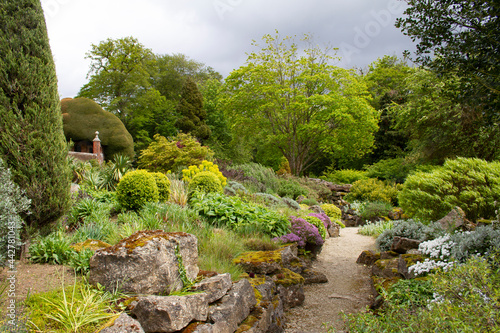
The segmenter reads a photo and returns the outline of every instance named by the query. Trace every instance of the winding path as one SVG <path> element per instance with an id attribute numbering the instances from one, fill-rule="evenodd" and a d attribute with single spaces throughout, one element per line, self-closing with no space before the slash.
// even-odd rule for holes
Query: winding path
<path id="1" fill-rule="evenodd" d="M 329 282 L 325 284 L 315 284 L 305 286 L 305 301 L 302 306 L 294 308 L 287 312 L 286 317 L 287 321 L 285 333 L 323 333 L 328 331 L 322 323 L 328 323 L 337 329 L 341 329 L 343 325 L 341 311 L 348 313 L 358 312 L 364 310 L 371 300 L 370 269 L 355 263 L 362 250 L 375 250 L 375 238 L 357 234 L 358 228 L 343 228 L 340 233 L 340 237 L 327 239 L 319 256 L 313 265 L 314 270 L 324 273 L 327 277 Z"/>

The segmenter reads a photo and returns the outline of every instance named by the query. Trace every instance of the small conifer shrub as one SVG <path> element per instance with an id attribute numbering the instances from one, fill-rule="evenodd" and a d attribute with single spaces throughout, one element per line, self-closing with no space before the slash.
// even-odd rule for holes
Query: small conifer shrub
<path id="1" fill-rule="evenodd" d="M 203 171 L 196 174 L 190 182 L 188 186 L 189 192 L 192 193 L 198 191 L 205 193 L 219 192 L 221 193 L 223 192 L 223 188 L 221 184 L 220 180 L 213 172 L 207 171 Z"/>
<path id="2" fill-rule="evenodd" d="M 153 175 L 145 170 L 134 170 L 125 174 L 118 184 L 116 194 L 119 204 L 126 209 L 136 210 L 142 207 L 146 202 L 157 202 L 159 199 L 159 190 Z"/>

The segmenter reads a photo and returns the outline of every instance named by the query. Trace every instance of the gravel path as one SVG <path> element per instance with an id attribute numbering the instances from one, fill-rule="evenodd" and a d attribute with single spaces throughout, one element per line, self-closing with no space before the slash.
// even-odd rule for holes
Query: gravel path
<path id="1" fill-rule="evenodd" d="M 305 301 L 303 305 L 292 309 L 286 313 L 287 323 L 285 333 L 322 333 L 327 332 L 322 323 L 327 323 L 337 329 L 341 329 L 343 325 L 340 312 L 351 313 L 364 310 L 371 300 L 370 277 L 370 268 L 355 263 L 362 250 L 375 250 L 375 238 L 357 234 L 358 228 L 343 228 L 339 237 L 327 239 L 319 256 L 313 265 L 313 269 L 324 273 L 330 282 L 323 284 L 305 285 Z"/>

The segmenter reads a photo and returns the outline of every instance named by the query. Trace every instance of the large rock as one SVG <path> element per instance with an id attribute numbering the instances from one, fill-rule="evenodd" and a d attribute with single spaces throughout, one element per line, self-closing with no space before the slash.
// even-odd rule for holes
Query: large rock
<path id="1" fill-rule="evenodd" d="M 198 256 L 197 247 L 197 240 L 195 236 L 187 233 L 166 233 L 160 230 L 154 231 L 141 231 L 137 232 L 113 246 L 96 251 L 90 262 L 89 282 L 95 285 L 99 282 L 106 290 L 113 291 L 120 289 L 123 293 L 154 295 L 167 294 L 172 291 L 182 289 L 183 285 L 180 276 L 179 269 L 180 263 L 178 258 L 182 258 L 182 265 L 184 266 L 187 278 L 194 280 L 199 270 L 197 263 Z"/>
<path id="2" fill-rule="evenodd" d="M 370 250 L 364 250 L 359 256 L 356 262 L 356 263 L 361 264 L 367 265 L 368 266 L 372 266 L 377 260 L 381 259 L 381 257 L 380 253 L 376 253 Z"/>
<path id="3" fill-rule="evenodd" d="M 300 271 L 302 266 L 300 261 L 296 254 L 296 250 L 292 246 L 288 246 L 272 251 L 258 251 L 244 252 L 233 260 L 235 264 L 240 266 L 248 273 L 269 275 L 277 273 L 281 271 L 282 267 Z"/>
<path id="4" fill-rule="evenodd" d="M 416 277 L 416 276 L 413 272 L 409 270 L 409 266 L 410 267 L 418 262 L 422 262 L 426 259 L 423 255 L 415 254 L 404 254 L 399 257 L 398 266 L 398 272 L 406 279 L 412 279 Z"/>
<path id="5" fill-rule="evenodd" d="M 140 323 L 125 313 L 122 313 L 110 326 L 105 328 L 100 331 L 100 333 L 145 333 Z"/>
<path id="6" fill-rule="evenodd" d="M 234 283 L 232 287 L 223 298 L 209 308 L 209 319 L 213 324 L 213 332 L 222 333 L 232 333 L 237 329 L 239 325 L 250 313 L 257 301 L 255 296 L 254 289 L 248 280 L 243 279 L 238 282 Z"/>
<path id="7" fill-rule="evenodd" d="M 140 322 L 145 332 L 174 332 L 182 329 L 189 325 L 192 320 L 203 321 L 207 320 L 208 312 L 208 304 L 205 293 L 199 294 L 195 294 L 183 296 L 151 296 L 139 297 L 135 306 L 131 313 L 136 316 L 138 321 Z"/>
<path id="8" fill-rule="evenodd" d="M 320 272 L 309 269 L 305 269 L 301 274 L 304 279 L 305 279 L 304 284 L 306 285 L 311 284 L 328 283 L 328 279 L 325 274 Z"/>
<path id="9" fill-rule="evenodd" d="M 280 273 L 274 276 L 273 278 L 277 286 L 277 291 L 281 298 L 284 306 L 285 310 L 291 308 L 302 305 L 305 299 L 304 287 L 303 289 L 305 280 L 302 276 L 287 269 L 283 269 Z"/>
<path id="10" fill-rule="evenodd" d="M 334 222 L 333 222 L 327 227 L 328 235 L 331 237 L 339 237 L 340 235 L 340 229 L 341 229 L 340 225 Z"/>
<path id="11" fill-rule="evenodd" d="M 444 217 L 436 222 L 445 231 L 449 232 L 459 228 L 467 229 L 471 229 L 472 223 L 468 220 L 466 218 L 464 211 L 459 207 L 455 207 Z"/>
<path id="12" fill-rule="evenodd" d="M 191 288 L 195 291 L 199 291 L 207 293 L 207 301 L 209 304 L 214 302 L 218 300 L 224 296 L 228 290 L 232 287 L 232 282 L 230 273 L 226 273 L 205 279 L 196 284 Z"/>
<path id="13" fill-rule="evenodd" d="M 372 267 L 372 275 L 384 278 L 403 277 L 399 272 L 398 268 L 399 262 L 399 258 L 393 258 L 391 259 L 381 259 L 376 261 Z"/>
<path id="14" fill-rule="evenodd" d="M 391 246 L 391 251 L 398 252 L 396 253 L 404 254 L 408 252 L 409 250 L 414 249 L 418 249 L 419 246 L 421 242 L 417 240 L 401 237 L 396 236 L 395 238 L 394 236 L 393 242 Z"/>

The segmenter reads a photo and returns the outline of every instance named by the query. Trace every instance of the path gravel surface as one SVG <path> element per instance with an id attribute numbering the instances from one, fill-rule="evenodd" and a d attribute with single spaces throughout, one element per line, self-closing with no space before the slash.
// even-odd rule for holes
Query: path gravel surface
<path id="1" fill-rule="evenodd" d="M 353 313 L 365 310 L 372 300 L 370 281 L 370 268 L 357 264 L 356 261 L 361 252 L 365 250 L 375 250 L 375 238 L 358 234 L 358 228 L 343 228 L 340 233 L 340 237 L 327 239 L 320 254 L 312 266 L 314 270 L 324 273 L 327 277 L 329 282 L 325 284 L 315 284 L 305 286 L 305 301 L 302 306 L 294 308 L 287 312 L 286 317 L 287 321 L 285 333 L 323 333 L 328 331 L 322 324 L 326 323 L 341 332 L 343 324 L 341 312 L 348 313 Z"/>

